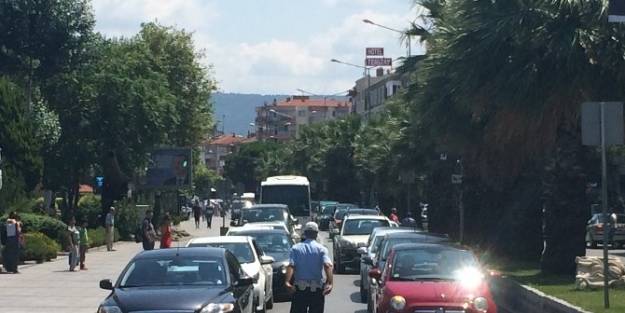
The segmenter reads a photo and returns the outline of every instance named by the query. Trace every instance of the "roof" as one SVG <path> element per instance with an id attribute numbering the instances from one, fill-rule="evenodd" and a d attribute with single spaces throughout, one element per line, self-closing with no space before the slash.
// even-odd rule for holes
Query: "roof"
<path id="1" fill-rule="evenodd" d="M 443 243 L 402 243 L 393 246 L 393 250 L 397 251 L 400 250 L 413 250 L 417 249 L 436 248 L 440 248 L 444 250 L 456 250 L 469 251 L 465 248 L 460 246 L 455 245 L 451 245 Z"/>
<path id="2" fill-rule="evenodd" d="M 384 216 L 376 215 L 363 215 L 355 214 L 353 215 L 348 215 L 343 219 L 346 220 L 366 219 L 369 220 L 388 220 L 388 218 Z"/>
<path id="3" fill-rule="evenodd" d="M 287 231 L 283 229 L 277 229 L 266 227 L 262 227 L 254 228 L 256 227 L 252 227 L 248 228 L 236 228 L 232 231 L 238 234 L 237 236 L 241 236 L 254 233 L 259 233 L 278 234 L 283 234 L 288 236 L 289 235 Z"/>
<path id="4" fill-rule="evenodd" d="M 208 143 L 210 145 L 218 145 L 227 146 L 240 144 L 246 141 L 247 138 L 239 135 L 231 134 L 227 134 L 229 135 L 224 135 L 218 136 L 209 140 Z"/>
<path id="5" fill-rule="evenodd" d="M 81 184 L 79 187 L 79 193 L 93 193 L 94 191 L 93 187 L 89 186 L 91 185 Z"/>
<path id="6" fill-rule="evenodd" d="M 347 101 L 341 101 L 334 99 L 314 98 L 312 99 L 306 96 L 295 96 L 292 98 L 288 98 L 284 100 L 277 102 L 275 106 L 282 107 L 350 107 L 351 103 Z"/>
<path id="7" fill-rule="evenodd" d="M 225 253 L 225 249 L 220 248 L 206 247 L 194 247 L 192 248 L 182 247 L 180 248 L 160 249 L 143 251 L 139 253 L 133 258 L 134 260 L 141 259 L 150 259 L 167 258 L 174 257 L 178 255 L 182 257 L 212 257 L 216 258 L 223 257 Z"/>
<path id="8" fill-rule="evenodd" d="M 194 238 L 189 241 L 188 244 L 202 244 L 207 243 L 205 244 L 214 243 L 248 243 L 249 241 L 249 237 L 245 236 L 218 236 L 216 237 L 206 237 Z"/>
<path id="9" fill-rule="evenodd" d="M 309 181 L 306 177 L 300 176 L 284 175 L 286 176 L 275 176 L 266 178 L 262 183 L 261 181 L 261 186 L 285 185 L 292 185 L 309 186 Z"/>
<path id="10" fill-rule="evenodd" d="M 248 209 L 254 209 L 271 208 L 280 208 L 289 210 L 288 209 L 288 205 L 282 204 L 256 204 L 252 206 Z"/>

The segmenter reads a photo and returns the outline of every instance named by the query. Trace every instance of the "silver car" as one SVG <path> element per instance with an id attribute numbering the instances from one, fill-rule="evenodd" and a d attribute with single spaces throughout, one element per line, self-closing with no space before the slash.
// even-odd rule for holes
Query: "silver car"
<path id="1" fill-rule="evenodd" d="M 357 252 L 361 255 L 360 272 L 360 295 L 362 303 L 366 303 L 370 284 L 370 279 L 368 273 L 372 266 L 374 258 L 382 240 L 386 234 L 398 232 L 415 232 L 414 228 L 394 227 L 376 227 L 372 232 L 368 239 L 366 247 L 359 248 Z"/>

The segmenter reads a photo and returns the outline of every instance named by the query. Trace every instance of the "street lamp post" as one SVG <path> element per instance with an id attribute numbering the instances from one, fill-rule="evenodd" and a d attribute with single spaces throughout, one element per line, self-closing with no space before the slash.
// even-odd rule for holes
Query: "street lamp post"
<path id="1" fill-rule="evenodd" d="M 407 57 L 411 57 L 411 38 L 409 34 L 407 34 L 407 32 L 396 29 L 379 24 L 376 23 L 368 19 L 363 19 L 363 22 L 369 24 L 383 28 L 406 36 L 407 48 Z"/>
<path id="2" fill-rule="evenodd" d="M 368 110 L 370 105 L 370 94 L 371 80 L 370 69 L 374 67 L 372 67 L 362 66 L 347 62 L 342 61 L 335 59 L 331 59 L 331 62 L 337 63 L 345 65 L 359 68 L 364 69 L 364 72 L 367 78 L 367 86 L 365 98 L 365 110 Z"/>

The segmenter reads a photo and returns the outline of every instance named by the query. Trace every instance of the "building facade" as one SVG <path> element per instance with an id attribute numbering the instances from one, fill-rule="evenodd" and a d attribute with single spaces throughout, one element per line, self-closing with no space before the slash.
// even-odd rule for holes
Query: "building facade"
<path id="1" fill-rule="evenodd" d="M 295 96 L 289 97 L 282 101 L 276 101 L 256 108 L 256 116 L 255 123 L 257 140 L 264 140 L 287 141 L 297 137 L 304 127 L 313 124 L 327 121 L 349 115 L 351 111 L 351 103 L 348 101 L 343 101 L 325 97 L 312 99 L 308 96 Z"/>
<path id="2" fill-rule="evenodd" d="M 246 137 L 234 134 L 229 134 L 227 135 L 219 135 L 205 141 L 202 146 L 201 158 L 209 169 L 214 170 L 218 175 L 223 175 L 225 163 L 225 158 L 232 153 L 236 152 L 241 144 L 243 144 L 255 141 L 255 137 Z"/>

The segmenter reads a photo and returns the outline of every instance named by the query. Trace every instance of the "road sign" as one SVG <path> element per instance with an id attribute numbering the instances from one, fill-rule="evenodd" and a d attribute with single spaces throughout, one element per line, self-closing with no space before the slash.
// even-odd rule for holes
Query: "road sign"
<path id="1" fill-rule="evenodd" d="M 611 22 L 616 22 L 621 23 L 625 22 L 625 0 L 610 0 L 609 2 L 608 15 L 608 21 Z"/>
<path id="2" fill-rule="evenodd" d="M 101 188 L 103 187 L 104 183 L 104 177 L 102 176 L 97 176 L 95 177 L 96 181 L 96 187 Z"/>
<path id="3" fill-rule="evenodd" d="M 380 47 L 370 47 L 366 48 L 366 56 L 384 56 L 384 48 Z"/>
<path id="4" fill-rule="evenodd" d="M 392 66 L 392 59 L 390 58 L 366 58 L 365 63 L 366 66 Z"/>
<path id="5" fill-rule="evenodd" d="M 599 146 L 601 143 L 601 102 L 588 102 L 582 104 L 582 142 L 584 145 Z M 623 144 L 624 138 L 623 111 L 623 102 L 604 102 L 605 118 L 605 145 L 614 145 Z"/>

